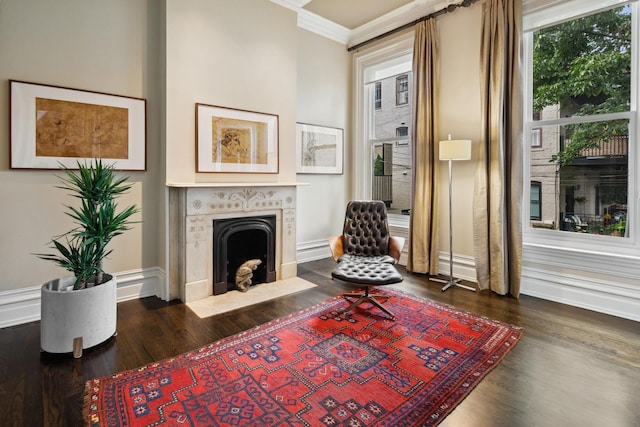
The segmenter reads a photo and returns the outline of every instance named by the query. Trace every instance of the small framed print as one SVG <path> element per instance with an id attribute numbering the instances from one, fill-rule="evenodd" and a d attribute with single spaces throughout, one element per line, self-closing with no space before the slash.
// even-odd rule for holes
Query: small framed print
<path id="1" fill-rule="evenodd" d="M 196 172 L 259 173 L 278 173 L 278 115 L 202 104 L 196 104 L 196 112 L 197 152 Z"/>
<path id="2" fill-rule="evenodd" d="M 96 158 L 113 165 L 116 170 L 146 170 L 146 103 L 144 99 L 10 80 L 10 124 L 11 128 L 10 165 L 12 169 L 59 169 L 61 165 L 71 169 L 77 168 L 77 163 Z"/>
<path id="3" fill-rule="evenodd" d="M 343 129 L 300 123 L 296 123 L 296 172 L 303 174 L 343 174 L 343 152 L 344 134 Z"/>

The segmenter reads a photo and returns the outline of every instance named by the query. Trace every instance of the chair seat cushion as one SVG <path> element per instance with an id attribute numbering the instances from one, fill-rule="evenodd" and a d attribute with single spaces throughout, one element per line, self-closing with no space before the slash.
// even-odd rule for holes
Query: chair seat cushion
<path id="1" fill-rule="evenodd" d="M 401 282 L 403 279 L 402 275 L 398 272 L 394 265 L 382 262 L 377 263 L 371 262 L 363 262 L 341 261 L 337 265 L 332 272 L 332 277 L 343 281 L 352 283 L 376 286 L 397 283 Z"/>
<path id="2" fill-rule="evenodd" d="M 382 263 L 391 264 L 395 264 L 395 259 L 389 255 L 369 256 L 362 256 L 350 254 L 344 254 L 339 257 L 337 261 L 340 262 L 345 261 L 357 263 L 374 263 L 378 264 Z"/>

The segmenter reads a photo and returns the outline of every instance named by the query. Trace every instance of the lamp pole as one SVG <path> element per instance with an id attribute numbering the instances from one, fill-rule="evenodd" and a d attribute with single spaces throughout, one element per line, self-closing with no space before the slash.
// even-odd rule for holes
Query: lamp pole
<path id="1" fill-rule="evenodd" d="M 445 280 L 436 278 L 429 278 L 429 280 L 446 284 L 442 289 L 442 293 L 453 286 L 459 287 L 476 292 L 475 288 L 461 284 L 461 279 L 455 279 L 453 275 L 453 241 L 452 237 L 453 233 L 452 218 L 452 162 L 454 159 L 459 160 L 468 160 L 470 157 L 470 147 L 471 141 L 452 141 L 450 134 L 448 141 L 440 141 L 440 156 L 441 160 L 448 160 L 449 214 L 449 279 Z M 449 149 L 443 148 L 443 143 L 449 143 Z"/>

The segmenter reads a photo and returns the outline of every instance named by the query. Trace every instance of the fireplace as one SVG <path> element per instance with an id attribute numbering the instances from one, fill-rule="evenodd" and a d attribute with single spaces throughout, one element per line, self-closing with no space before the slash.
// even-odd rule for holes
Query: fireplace
<path id="1" fill-rule="evenodd" d="M 228 267 L 223 274 L 214 260 L 217 256 L 213 234 L 221 236 L 233 245 L 244 246 L 243 239 L 256 239 L 265 237 L 273 252 L 269 258 L 271 249 L 267 249 L 267 259 L 263 259 L 264 272 L 256 271 L 253 277 L 266 283 L 291 278 L 297 276 L 296 249 L 296 183 L 244 184 L 203 183 L 199 184 L 169 184 L 169 269 L 169 299 L 179 298 L 184 302 L 192 302 L 214 295 L 214 288 L 222 293 L 226 291 L 230 273 L 235 275 L 234 266 Z M 232 238 L 234 228 L 215 233 L 214 224 L 226 224 L 226 220 L 241 220 L 240 227 L 244 231 Z M 223 279 L 225 290 L 220 289 Z"/>
<path id="2" fill-rule="evenodd" d="M 276 215 L 256 217 L 245 217 L 213 220 L 213 295 L 219 295 L 238 288 L 236 284 L 236 273 L 240 267 L 253 260 L 259 260 L 260 264 L 256 266 L 252 274 L 251 284 L 268 283 L 276 281 L 275 261 Z"/>

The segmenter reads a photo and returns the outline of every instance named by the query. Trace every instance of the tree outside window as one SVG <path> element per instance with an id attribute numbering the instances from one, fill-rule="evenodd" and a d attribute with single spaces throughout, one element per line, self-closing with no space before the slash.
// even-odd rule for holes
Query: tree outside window
<path id="1" fill-rule="evenodd" d="M 556 199 L 555 206 L 540 209 L 540 219 L 547 223 L 555 223 L 557 229 L 595 234 L 612 234 L 606 219 L 611 216 L 613 210 L 626 212 L 629 169 L 629 126 L 632 115 L 631 106 L 631 6 L 623 6 L 576 19 L 536 31 L 533 35 L 533 114 L 528 119 L 533 134 L 532 146 L 540 148 L 530 153 L 531 203 L 532 213 L 534 208 L 534 183 L 539 183 L 539 194 L 553 194 Z"/>

